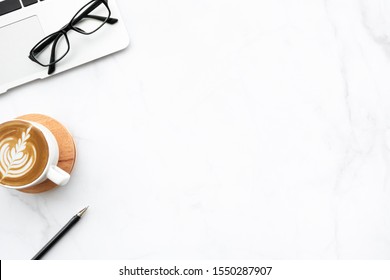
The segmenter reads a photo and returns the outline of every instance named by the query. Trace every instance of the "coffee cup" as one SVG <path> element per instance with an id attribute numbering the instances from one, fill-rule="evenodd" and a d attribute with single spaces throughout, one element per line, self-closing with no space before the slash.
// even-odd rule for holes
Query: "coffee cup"
<path id="1" fill-rule="evenodd" d="M 70 178 L 69 174 L 61 169 L 57 166 L 59 158 L 59 149 L 57 141 L 51 131 L 44 126 L 34 122 L 22 120 L 13 120 L 0 124 L 0 186 L 12 189 L 22 189 L 31 188 L 47 180 L 51 181 L 57 185 L 62 186 L 67 184 Z"/>

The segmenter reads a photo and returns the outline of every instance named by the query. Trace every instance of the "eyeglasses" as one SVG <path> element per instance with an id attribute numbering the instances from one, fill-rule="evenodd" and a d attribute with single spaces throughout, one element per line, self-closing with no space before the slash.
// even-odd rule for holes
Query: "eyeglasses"
<path id="1" fill-rule="evenodd" d="M 55 65 L 67 55 L 70 49 L 70 45 L 67 33 L 72 30 L 84 35 L 90 35 L 100 29 L 105 23 L 114 24 L 118 22 L 119 19 L 111 18 L 111 11 L 106 0 L 93 0 L 88 3 L 77 12 L 70 22 L 58 31 L 51 34 L 44 38 L 31 49 L 29 56 L 29 58 L 33 61 L 44 67 L 49 67 L 48 74 L 50 75 L 55 72 Z"/>

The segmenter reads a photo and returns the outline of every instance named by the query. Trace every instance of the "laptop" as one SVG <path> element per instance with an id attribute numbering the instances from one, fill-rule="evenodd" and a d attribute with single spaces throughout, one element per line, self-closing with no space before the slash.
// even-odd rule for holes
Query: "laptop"
<path id="1" fill-rule="evenodd" d="M 66 56 L 55 64 L 55 73 L 49 74 L 48 69 L 29 58 L 31 49 L 46 36 L 58 31 L 71 21 L 77 12 L 91 0 L 0 0 L 0 94 L 14 87 L 39 79 L 43 79 L 126 48 L 129 43 L 128 35 L 115 0 L 105 0 L 111 12 L 111 17 L 119 20 L 114 24 L 105 24 L 97 31 L 89 35 L 81 34 L 73 30 L 66 33 L 69 43 L 69 50 Z"/>

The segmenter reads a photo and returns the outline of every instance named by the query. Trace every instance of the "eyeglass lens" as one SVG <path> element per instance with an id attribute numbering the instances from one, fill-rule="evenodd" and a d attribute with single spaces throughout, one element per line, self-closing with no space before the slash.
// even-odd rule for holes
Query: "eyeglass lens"
<path id="1" fill-rule="evenodd" d="M 53 35 L 46 37 L 46 39 L 42 41 L 40 45 L 44 45 L 46 46 L 38 53 L 34 55 L 35 59 L 40 63 L 43 65 L 49 65 L 58 61 L 64 57 L 69 50 L 70 46 L 68 41 L 66 38 L 64 33 L 59 32 Z M 52 39 L 52 37 L 56 37 L 52 40 L 51 44 L 45 45 L 45 42 L 48 40 Z M 36 47 L 39 48 L 39 46 Z"/>
<path id="2" fill-rule="evenodd" d="M 110 15 L 110 12 L 106 5 L 102 3 L 92 11 L 85 15 L 84 13 L 93 6 L 98 5 L 95 1 L 88 4 L 81 9 L 75 16 L 71 23 L 72 26 L 75 30 L 84 34 L 90 34 L 98 30 L 108 19 Z M 77 21 L 80 17 L 82 18 Z"/>

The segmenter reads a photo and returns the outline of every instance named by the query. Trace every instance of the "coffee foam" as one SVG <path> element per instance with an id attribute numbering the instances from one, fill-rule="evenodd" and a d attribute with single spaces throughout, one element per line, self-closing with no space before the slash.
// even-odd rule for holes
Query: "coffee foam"
<path id="1" fill-rule="evenodd" d="M 1 150 L 0 151 L 0 172 L 3 177 L 15 178 L 20 177 L 26 175 L 30 171 L 34 164 L 36 160 L 36 151 L 35 146 L 31 147 L 30 151 L 27 151 L 27 140 L 31 137 L 30 132 L 32 127 L 30 127 L 24 132 L 23 132 L 20 138 L 16 138 L 16 136 L 11 136 L 2 140 L 0 143 Z"/>
<path id="2" fill-rule="evenodd" d="M 17 121 L 13 121 L 0 125 L 0 183 L 4 185 L 15 186 L 19 186 L 26 185 L 35 181 L 41 175 L 45 168 L 48 158 L 48 147 L 45 139 L 42 133 L 37 128 L 33 127 L 30 123 L 26 123 Z"/>

